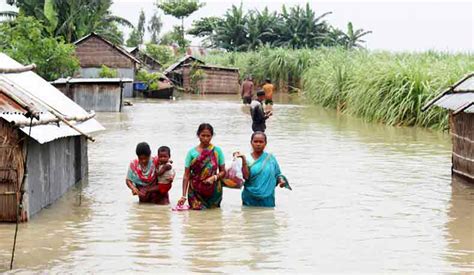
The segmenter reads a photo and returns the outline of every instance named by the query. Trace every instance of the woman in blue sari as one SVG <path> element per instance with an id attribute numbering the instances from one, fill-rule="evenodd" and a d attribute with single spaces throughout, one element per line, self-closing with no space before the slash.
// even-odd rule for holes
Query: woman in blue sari
<path id="1" fill-rule="evenodd" d="M 243 164 L 242 171 L 245 181 L 242 196 L 243 205 L 247 206 L 266 207 L 275 207 L 275 187 L 289 187 L 285 177 L 281 173 L 279 165 L 275 157 L 271 154 L 264 151 L 267 144 L 267 136 L 262 132 L 255 132 L 251 138 L 251 144 L 254 151 L 247 157 L 239 153 L 237 156 L 241 158 Z"/>

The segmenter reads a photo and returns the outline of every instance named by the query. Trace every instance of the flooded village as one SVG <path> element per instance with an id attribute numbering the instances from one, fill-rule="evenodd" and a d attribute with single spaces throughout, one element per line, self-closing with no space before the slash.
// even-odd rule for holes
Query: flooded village
<path id="1" fill-rule="evenodd" d="M 145 35 L 143 9 L 126 42 L 116 31 L 120 23 L 105 22 L 77 31 L 96 15 L 87 13 L 82 20 L 73 16 L 61 27 L 52 23 L 69 14 L 66 9 L 85 8 L 90 12 L 108 11 L 97 18 L 111 18 L 112 0 L 99 4 L 86 1 L 43 1 L 44 19 L 38 20 L 25 1 L 15 0 L 11 4 L 19 13 L 3 18 L 0 28 L 0 272 L 25 273 L 244 273 L 469 273 L 474 271 L 474 60 L 472 53 L 406 53 L 371 51 L 360 38 L 368 39 L 377 34 L 348 25 L 347 33 L 314 16 L 312 4 L 294 5 L 273 12 L 248 9 L 230 4 L 222 16 L 195 19 L 187 30 L 178 24 L 168 35 L 155 30 L 160 18 L 171 17 L 173 4 L 199 10 L 213 4 L 203 1 L 157 1 Z M 314 24 L 315 38 L 291 39 L 281 28 L 291 19 Z M 245 30 L 230 27 L 239 15 L 245 23 Z M 186 41 L 189 36 L 204 38 L 197 47 Z M 259 42 L 253 40 L 252 29 L 257 28 Z M 293 36 L 310 35 L 299 29 Z"/>

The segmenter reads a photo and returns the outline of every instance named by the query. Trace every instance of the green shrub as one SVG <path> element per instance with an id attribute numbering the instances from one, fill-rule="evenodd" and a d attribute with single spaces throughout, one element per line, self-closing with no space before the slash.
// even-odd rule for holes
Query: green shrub
<path id="1" fill-rule="evenodd" d="M 118 71 L 116 69 L 112 69 L 102 64 L 101 69 L 99 72 L 99 77 L 104 78 L 114 78 L 118 77 Z"/>
<path id="2" fill-rule="evenodd" d="M 452 54 L 435 52 L 415 53 L 393 53 L 381 51 L 347 50 L 340 48 L 327 48 L 294 50 L 279 48 L 264 48 L 256 52 L 230 53 L 213 53 L 205 58 L 207 63 L 239 68 L 241 76 L 252 75 L 258 85 L 269 76 L 276 85 L 284 85 L 290 89 L 301 89 L 304 96 L 314 103 L 373 121 L 399 126 L 420 126 L 438 129 L 447 127 L 447 112 L 439 108 L 433 108 L 426 112 L 421 112 L 421 107 L 441 91 L 454 83 L 466 74 L 474 71 L 474 55 L 466 53 Z"/>

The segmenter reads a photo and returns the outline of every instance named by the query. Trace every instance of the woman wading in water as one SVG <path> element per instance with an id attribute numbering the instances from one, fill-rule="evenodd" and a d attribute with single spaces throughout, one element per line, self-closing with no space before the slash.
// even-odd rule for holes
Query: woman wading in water
<path id="1" fill-rule="evenodd" d="M 237 152 L 238 157 L 242 158 L 243 162 L 242 172 L 245 180 L 244 189 L 242 193 L 242 197 L 243 205 L 247 206 L 266 207 L 275 207 L 275 187 L 277 186 L 290 188 L 289 187 L 287 180 L 281 173 L 279 165 L 275 157 L 271 154 L 264 151 L 267 144 L 267 136 L 262 132 L 255 132 L 251 138 L 251 143 L 253 152 L 247 157 Z"/>
<path id="2" fill-rule="evenodd" d="M 197 147 L 192 148 L 188 153 L 185 160 L 185 170 L 183 178 L 183 194 L 177 205 L 183 206 L 187 199 L 191 209 L 196 210 L 219 207 L 222 199 L 222 187 L 221 180 L 225 175 L 225 161 L 223 153 L 221 149 L 211 144 L 214 133 L 213 127 L 210 124 L 204 123 L 199 126 L 197 133 L 200 143 Z"/>

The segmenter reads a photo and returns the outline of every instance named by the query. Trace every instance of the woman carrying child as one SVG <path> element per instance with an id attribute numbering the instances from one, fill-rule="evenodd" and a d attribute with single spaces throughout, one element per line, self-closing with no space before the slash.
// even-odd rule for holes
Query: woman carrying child
<path id="1" fill-rule="evenodd" d="M 219 207 L 222 199 L 222 187 L 221 180 L 225 175 L 225 161 L 223 152 L 220 148 L 211 144 L 214 133 L 213 127 L 210 124 L 204 123 L 199 126 L 197 133 L 200 143 L 197 147 L 192 148 L 188 153 L 185 160 L 185 170 L 183 178 L 183 195 L 177 204 L 182 205 L 187 201 L 191 209 L 196 210 Z"/>
<path id="2" fill-rule="evenodd" d="M 158 153 L 158 157 L 152 159 L 150 146 L 145 142 L 137 144 L 136 151 L 137 159 L 131 161 L 128 169 L 126 181 L 127 186 L 131 189 L 133 195 L 138 195 L 140 203 L 169 204 L 168 192 L 171 187 L 171 185 L 174 175 L 169 159 L 169 149 L 166 154 L 162 153 L 160 158 L 160 149 Z M 161 179 L 161 185 L 157 181 Z"/>

